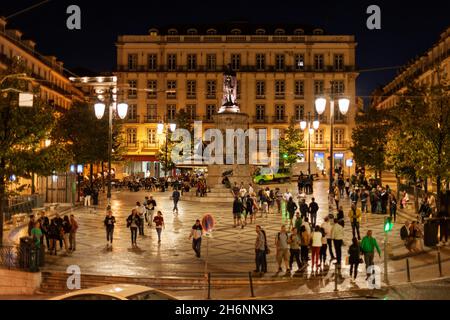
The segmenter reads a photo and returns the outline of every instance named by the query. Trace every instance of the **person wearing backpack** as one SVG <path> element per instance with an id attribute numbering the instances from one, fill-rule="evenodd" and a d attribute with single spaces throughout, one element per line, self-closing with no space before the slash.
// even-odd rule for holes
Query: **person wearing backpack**
<path id="1" fill-rule="evenodd" d="M 288 242 L 289 236 L 286 230 L 286 226 L 282 224 L 281 229 L 281 230 L 277 235 L 275 239 L 276 253 L 276 258 L 278 265 L 278 272 L 282 272 L 282 262 L 284 261 L 286 269 L 286 273 L 290 273 L 289 262 L 289 251 Z"/>
<path id="2" fill-rule="evenodd" d="M 353 237 L 352 241 L 352 245 L 349 247 L 348 252 L 349 256 L 350 274 L 351 282 L 353 282 L 356 280 L 358 272 L 358 268 L 360 261 L 360 257 L 361 253 L 360 248 L 360 244 L 357 238 Z"/>

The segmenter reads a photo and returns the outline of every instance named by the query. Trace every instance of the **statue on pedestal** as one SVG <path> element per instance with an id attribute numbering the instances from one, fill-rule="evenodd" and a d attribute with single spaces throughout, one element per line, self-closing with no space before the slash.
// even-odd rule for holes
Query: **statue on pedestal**
<path id="1" fill-rule="evenodd" d="M 237 86 L 236 73 L 232 70 L 230 64 L 224 72 L 223 93 L 222 105 L 218 112 L 219 113 L 239 113 L 240 109 L 236 102 L 237 98 Z"/>

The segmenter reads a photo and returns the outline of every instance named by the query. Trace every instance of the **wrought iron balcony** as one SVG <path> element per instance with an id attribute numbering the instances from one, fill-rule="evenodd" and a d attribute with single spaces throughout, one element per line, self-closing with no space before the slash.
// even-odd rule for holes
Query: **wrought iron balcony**
<path id="1" fill-rule="evenodd" d="M 160 119 L 161 118 L 155 115 L 145 115 L 144 118 L 144 123 L 159 123 Z"/>
<path id="2" fill-rule="evenodd" d="M 287 123 L 288 121 L 288 117 L 286 116 L 273 116 L 272 119 L 272 123 Z"/>
<path id="3" fill-rule="evenodd" d="M 137 115 L 133 117 L 126 117 L 124 120 L 125 123 L 140 123 L 140 117 L 141 116 Z"/>
<path id="4" fill-rule="evenodd" d="M 253 122 L 256 123 L 268 123 L 268 116 L 257 116 L 253 117 Z"/>

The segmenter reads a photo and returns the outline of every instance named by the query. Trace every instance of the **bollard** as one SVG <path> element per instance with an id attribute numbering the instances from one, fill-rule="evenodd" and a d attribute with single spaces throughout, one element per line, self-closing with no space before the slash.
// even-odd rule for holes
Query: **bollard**
<path id="1" fill-rule="evenodd" d="M 207 300 L 210 300 L 211 298 L 211 274 L 209 271 L 208 276 L 208 293 Z"/>
<path id="2" fill-rule="evenodd" d="M 439 275 L 439 277 L 443 277 L 442 270 L 441 260 L 440 251 L 438 251 L 437 255 L 438 259 Z"/>
<path id="3" fill-rule="evenodd" d="M 410 282 L 411 282 L 410 269 L 409 263 L 409 259 L 406 259 L 407 276 L 407 281 Z"/>
<path id="4" fill-rule="evenodd" d="M 252 277 L 252 273 L 250 272 L 248 272 L 249 278 L 250 287 L 251 293 L 251 297 L 255 297 L 254 292 Z"/>
<path id="5" fill-rule="evenodd" d="M 338 274 L 337 267 L 337 263 L 335 263 L 335 286 L 334 291 L 338 291 Z"/>

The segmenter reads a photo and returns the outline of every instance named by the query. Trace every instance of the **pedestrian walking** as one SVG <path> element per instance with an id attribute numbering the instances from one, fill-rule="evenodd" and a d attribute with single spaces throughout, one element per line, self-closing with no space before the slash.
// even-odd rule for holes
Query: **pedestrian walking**
<path id="1" fill-rule="evenodd" d="M 301 242 L 299 234 L 299 230 L 298 229 L 294 227 L 291 231 L 288 241 L 290 253 L 289 264 L 289 269 L 292 270 L 292 266 L 295 258 L 295 260 L 299 271 L 302 267 L 302 266 L 300 258 L 300 244 Z"/>
<path id="2" fill-rule="evenodd" d="M 90 207 L 91 205 L 92 195 L 92 191 L 90 187 L 86 186 L 83 190 L 84 200 L 84 206 Z"/>
<path id="3" fill-rule="evenodd" d="M 287 204 L 287 209 L 289 216 L 290 223 L 289 227 L 292 227 L 293 225 L 293 220 L 295 213 L 298 208 L 296 204 L 293 199 L 293 197 L 290 197 Z"/>
<path id="4" fill-rule="evenodd" d="M 320 228 L 319 226 L 315 226 L 314 231 L 311 236 L 311 242 L 312 268 L 312 272 L 314 272 L 314 265 L 316 268 L 316 272 L 320 271 L 319 270 L 319 260 L 320 250 L 322 246 L 322 233 L 320 232 Z"/>
<path id="5" fill-rule="evenodd" d="M 113 215 L 111 210 L 109 210 L 108 209 L 107 214 L 104 220 L 104 225 L 106 230 L 107 246 L 108 248 L 111 244 L 112 247 L 113 239 L 114 228 L 116 221 L 116 220 L 114 216 Z"/>
<path id="6" fill-rule="evenodd" d="M 350 194 L 350 181 L 348 177 L 345 182 L 345 189 L 347 198 L 349 198 Z"/>
<path id="7" fill-rule="evenodd" d="M 127 227 L 130 228 L 131 236 L 132 247 L 137 247 L 137 233 L 141 223 L 141 219 L 138 214 L 137 209 L 133 209 L 131 214 L 127 219 Z"/>
<path id="8" fill-rule="evenodd" d="M 250 216 L 250 222 L 252 225 L 255 214 L 254 216 L 254 202 L 250 194 L 246 194 L 248 195 L 245 198 L 245 209 L 246 213 L 245 218 L 245 224 L 247 224 L 247 216 Z M 255 220 L 256 222 L 256 219 Z"/>
<path id="9" fill-rule="evenodd" d="M 334 192 L 334 199 L 336 206 L 337 209 L 339 209 L 340 195 L 340 191 L 338 187 L 336 186 L 335 185 Z"/>
<path id="10" fill-rule="evenodd" d="M 281 214 L 282 203 L 283 199 L 283 194 L 279 188 L 277 187 L 275 190 L 275 195 L 277 207 L 277 210 L 278 214 Z"/>
<path id="11" fill-rule="evenodd" d="M 276 258 L 278 265 L 278 272 L 282 272 L 282 263 L 284 260 L 284 262 L 286 269 L 286 273 L 290 273 L 289 262 L 289 253 L 288 240 L 289 236 L 286 230 L 286 226 L 282 224 L 281 229 L 281 230 L 277 235 L 275 239 L 276 253 Z"/>
<path id="12" fill-rule="evenodd" d="M 303 198 L 300 202 L 300 207 L 299 209 L 301 214 L 301 218 L 304 219 L 308 217 L 309 209 L 309 207 L 307 203 L 306 205 L 306 200 L 304 199 Z"/>
<path id="13" fill-rule="evenodd" d="M 266 252 L 266 245 L 267 247 L 266 239 L 265 235 L 260 225 L 256 225 L 256 231 L 257 235 L 255 245 L 255 259 L 256 267 L 255 272 L 258 273 L 262 273 L 267 272 L 266 267 L 264 267 L 264 264 Z"/>
<path id="14" fill-rule="evenodd" d="M 69 241 L 70 245 L 69 246 L 69 250 L 73 252 L 76 251 L 76 236 L 78 229 L 79 226 L 77 221 L 76 220 L 74 215 L 72 213 L 70 216 L 70 222 L 71 228 L 69 237 Z"/>
<path id="15" fill-rule="evenodd" d="M 364 260 L 366 267 L 366 273 L 367 275 L 366 280 L 368 279 L 370 275 L 369 271 L 369 267 L 374 265 L 374 254 L 375 248 L 377 251 L 379 256 L 381 257 L 381 251 L 377 243 L 376 239 L 372 237 L 372 230 L 368 230 L 366 236 L 362 239 L 361 244 L 361 250 L 364 255 Z"/>
<path id="16" fill-rule="evenodd" d="M 352 203 L 348 216 L 351 223 L 352 231 L 352 235 L 354 239 L 357 235 L 358 240 L 361 240 L 360 233 L 360 226 L 361 218 L 362 214 L 359 208 L 358 209 L 356 203 Z"/>
<path id="17" fill-rule="evenodd" d="M 394 194 L 391 194 L 390 197 L 390 215 L 391 219 L 393 218 L 394 223 L 396 222 L 397 204 L 397 200 Z"/>
<path id="18" fill-rule="evenodd" d="M 321 238 L 322 245 L 320 249 L 320 252 L 319 257 L 320 261 L 319 262 L 321 266 L 325 267 L 327 256 L 327 242 L 326 233 L 324 229 L 321 226 L 320 231 L 322 234 L 322 240 Z"/>
<path id="19" fill-rule="evenodd" d="M 157 205 L 157 204 L 152 195 L 150 195 L 148 200 L 147 203 L 147 211 L 148 216 L 147 218 L 149 228 L 150 226 L 151 228 L 152 224 L 154 217 L 154 211 Z"/>
<path id="20" fill-rule="evenodd" d="M 309 204 L 309 208 L 308 210 L 310 214 L 310 218 L 311 224 L 313 227 L 313 229 L 316 225 L 317 218 L 317 214 L 319 210 L 319 206 L 318 205 L 316 201 L 315 203 L 315 199 L 314 196 L 311 200 L 311 203 Z"/>
<path id="21" fill-rule="evenodd" d="M 178 214 L 178 203 L 180 199 L 180 193 L 177 188 L 173 192 L 171 197 L 173 201 L 174 206 L 173 208 L 173 212 Z"/>
<path id="22" fill-rule="evenodd" d="M 138 201 L 137 203 L 136 201 L 136 207 L 135 207 L 138 216 L 141 220 L 138 226 L 139 234 L 139 235 L 144 236 L 144 229 L 145 211 L 145 206 Z"/>
<path id="23" fill-rule="evenodd" d="M 161 243 L 161 233 L 163 228 L 164 230 L 165 226 L 163 216 L 161 211 L 157 211 L 157 216 L 154 217 L 153 221 L 155 224 L 156 231 L 158 236 L 158 243 Z"/>
<path id="24" fill-rule="evenodd" d="M 241 221 L 241 217 L 243 210 L 243 205 L 239 197 L 235 197 L 233 203 L 233 217 L 234 223 L 233 227 L 236 228 L 236 226 L 238 226 L 242 225 L 242 229 L 244 226 Z"/>
<path id="25" fill-rule="evenodd" d="M 301 262 L 303 266 L 303 267 L 308 265 L 309 247 L 311 243 L 311 237 L 310 232 L 306 229 L 305 225 L 302 225 L 300 229 L 300 234 L 301 258 Z"/>
<path id="26" fill-rule="evenodd" d="M 190 240 L 192 237 L 192 247 L 195 253 L 197 258 L 201 258 L 201 245 L 203 233 L 203 229 L 200 223 L 200 220 L 197 219 L 191 230 L 189 237 Z"/>
<path id="27" fill-rule="evenodd" d="M 352 241 L 352 245 L 349 247 L 348 252 L 349 256 L 350 274 L 351 282 L 353 282 L 356 280 L 358 272 L 358 268 L 360 261 L 360 254 L 361 256 L 360 248 L 360 244 L 357 238 L 353 237 Z"/>
<path id="28" fill-rule="evenodd" d="M 328 248 L 330 256 L 330 261 L 334 259 L 335 259 L 335 257 L 333 251 L 332 242 L 333 244 L 331 232 L 332 230 L 332 225 L 331 225 L 329 217 L 328 216 L 324 218 L 324 222 L 322 223 L 321 228 L 324 230 Z"/>
<path id="29" fill-rule="evenodd" d="M 337 265 L 340 266 L 341 264 L 342 252 L 342 248 L 344 236 L 344 221 L 335 219 L 334 224 L 332 228 L 331 237 L 333 239 L 333 243 L 336 254 Z"/>

